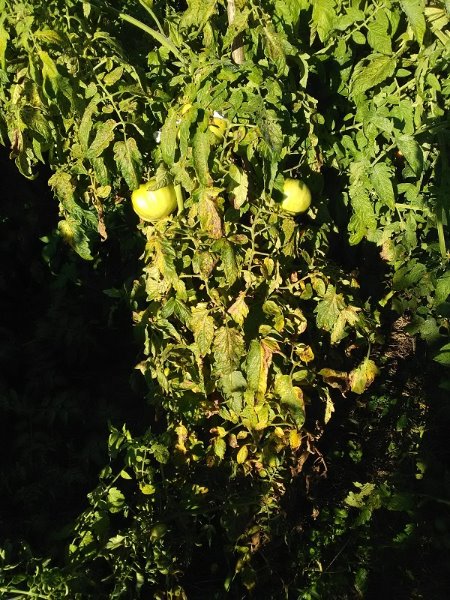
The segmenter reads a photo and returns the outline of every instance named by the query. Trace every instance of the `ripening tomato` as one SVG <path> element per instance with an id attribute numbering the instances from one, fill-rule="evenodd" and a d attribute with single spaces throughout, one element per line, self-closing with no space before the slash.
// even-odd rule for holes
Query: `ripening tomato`
<path id="1" fill-rule="evenodd" d="M 153 189 L 156 180 L 152 179 L 147 182 L 141 184 L 139 188 L 133 191 L 131 196 L 133 208 L 140 218 L 146 221 L 153 222 L 168 216 L 177 208 L 177 194 L 174 186 L 170 184 L 159 189 Z"/>
<path id="2" fill-rule="evenodd" d="M 227 124 L 225 119 L 217 116 L 213 116 L 210 120 L 209 129 L 216 137 L 218 142 L 223 140 L 225 132 L 227 128 Z"/>
<path id="3" fill-rule="evenodd" d="M 307 185 L 302 180 L 290 179 L 289 178 L 284 181 L 283 191 L 284 195 L 281 205 L 282 209 L 293 214 L 299 214 L 307 211 L 311 203 L 311 193 Z"/>

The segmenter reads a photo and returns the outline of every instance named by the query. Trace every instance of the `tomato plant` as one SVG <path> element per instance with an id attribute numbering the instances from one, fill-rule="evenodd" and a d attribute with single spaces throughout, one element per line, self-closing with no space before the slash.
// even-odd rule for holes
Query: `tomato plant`
<path id="1" fill-rule="evenodd" d="M 436 356 L 446 360 L 449 291 L 447 238 L 448 200 L 449 17 L 446 5 L 438 0 L 427 7 L 417 0 L 371 2 L 343 0 L 191 1 L 183 9 L 176 1 L 108 4 L 86 1 L 36 3 L 0 1 L 0 139 L 25 177 L 33 178 L 45 162 L 53 171 L 49 182 L 59 206 L 58 235 L 95 269 L 101 261 L 100 240 L 114 239 L 124 248 L 142 243 L 141 269 L 109 292 L 127 302 L 141 349 L 136 366 L 146 403 L 145 433 L 137 435 L 126 426 L 110 428 L 110 460 L 75 527 L 67 555 L 74 572 L 88 572 L 83 585 L 93 585 L 97 561 L 107 565 L 111 598 L 141 593 L 181 597 L 198 552 L 215 546 L 218 589 L 240 595 L 264 589 L 272 573 L 259 568 L 266 548 L 275 548 L 289 528 L 280 507 L 292 488 L 326 474 L 320 443 L 340 403 L 364 399 L 380 371 L 375 350 L 383 336 L 384 311 L 413 314 L 408 328 L 442 350 Z M 129 218 L 130 202 L 144 222 L 138 226 Z M 371 288 L 370 280 L 377 268 L 386 277 Z M 185 198 L 176 215 L 178 185 Z M 364 261 L 370 251 L 378 257 L 369 267 Z"/>

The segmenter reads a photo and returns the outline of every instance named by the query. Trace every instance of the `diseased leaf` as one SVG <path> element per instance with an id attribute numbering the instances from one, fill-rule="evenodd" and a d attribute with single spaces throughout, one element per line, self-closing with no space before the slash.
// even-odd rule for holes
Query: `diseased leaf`
<path id="1" fill-rule="evenodd" d="M 89 159 L 98 158 L 110 145 L 114 138 L 114 129 L 117 123 L 113 120 L 109 118 L 106 122 L 102 122 L 97 128 L 95 137 L 88 149 L 85 156 Z"/>
<path id="2" fill-rule="evenodd" d="M 351 371 L 349 377 L 351 391 L 357 394 L 362 394 L 373 382 L 376 376 L 380 372 L 374 361 L 368 358 L 365 358 L 358 367 Z"/>
<path id="3" fill-rule="evenodd" d="M 176 256 L 175 252 L 169 241 L 158 236 L 152 236 L 147 243 L 147 251 L 153 251 L 154 263 L 161 274 L 166 280 L 176 291 L 179 298 L 186 301 L 186 289 L 184 283 L 178 276 L 174 263 Z"/>
<path id="4" fill-rule="evenodd" d="M 209 353 L 214 337 L 214 319 L 209 313 L 206 303 L 201 303 L 191 309 L 191 317 L 190 326 L 192 331 L 201 356 L 205 356 Z"/>
<path id="5" fill-rule="evenodd" d="M 226 279 L 229 285 L 232 286 L 236 280 L 238 276 L 238 268 L 236 263 L 236 259 L 233 247 L 229 241 L 225 239 L 222 239 L 217 242 L 217 247 L 220 252 L 222 264 Z"/>
<path id="6" fill-rule="evenodd" d="M 342 294 L 338 294 L 334 286 L 328 285 L 324 298 L 317 304 L 316 312 L 317 316 L 317 323 L 318 327 L 331 332 L 335 325 L 339 317 L 340 313 L 345 307 L 344 299 Z"/>
<path id="7" fill-rule="evenodd" d="M 265 46 L 268 56 L 273 63 L 277 66 L 278 74 L 282 74 L 286 65 L 286 55 L 283 46 L 283 42 L 280 34 L 273 29 L 274 28 L 266 25 L 263 29 L 264 32 Z"/>
<path id="8" fill-rule="evenodd" d="M 114 156 L 119 171 L 130 189 L 132 190 L 137 188 L 141 180 L 142 170 L 142 156 L 139 150 L 136 142 L 134 138 L 128 138 L 124 141 L 119 141 L 114 144 Z"/>
<path id="9" fill-rule="evenodd" d="M 217 330 L 214 339 L 213 348 L 215 367 L 217 373 L 224 375 L 228 375 L 237 369 L 244 353 L 244 341 L 241 333 L 234 328 L 223 326 Z"/>
<path id="10" fill-rule="evenodd" d="M 246 296 L 245 292 L 240 292 L 237 298 L 228 310 L 228 312 L 236 323 L 241 326 L 243 325 L 246 318 L 249 312 L 249 309 L 245 301 Z"/>
<path id="11" fill-rule="evenodd" d="M 92 117 L 97 108 L 98 100 L 95 96 L 89 103 L 85 110 L 78 129 L 78 138 L 84 153 L 87 153 L 89 146 L 89 141 L 90 133 L 92 129 L 93 122 Z"/>
<path id="12" fill-rule="evenodd" d="M 204 232 L 208 233 L 211 238 L 217 239 L 222 237 L 222 221 L 218 211 L 217 206 L 213 198 L 206 193 L 202 193 L 200 196 L 198 206 L 198 214 L 201 227 Z"/>
<path id="13" fill-rule="evenodd" d="M 257 340 L 252 340 L 250 344 L 249 350 L 246 363 L 246 368 L 248 387 L 250 390 L 254 391 L 256 396 L 259 401 L 262 401 L 267 389 L 267 382 L 270 365 L 272 361 L 272 352 L 268 346 Z"/>
<path id="14" fill-rule="evenodd" d="M 209 131 L 205 131 L 200 128 L 195 132 L 193 140 L 193 158 L 195 171 L 200 183 L 206 187 L 211 187 L 213 183 L 209 172 L 209 168 L 208 164 L 210 152 L 210 142 Z"/>
<path id="15" fill-rule="evenodd" d="M 169 167 L 175 162 L 175 155 L 177 144 L 178 121 L 179 117 L 175 108 L 171 108 L 161 130 L 160 142 L 160 146 L 163 160 Z"/>
<path id="16" fill-rule="evenodd" d="M 281 403 L 287 407 L 292 417 L 297 428 L 300 429 L 304 425 L 305 419 L 305 409 L 302 390 L 299 388 L 293 386 L 291 377 L 288 375 L 277 375 L 275 382 L 275 386 L 274 390 L 276 395 L 280 398 Z"/>
<path id="17" fill-rule="evenodd" d="M 225 35 L 222 42 L 224 49 L 230 47 L 236 37 L 240 33 L 245 31 L 248 25 L 248 19 L 251 13 L 251 11 L 248 7 L 244 7 L 237 11 L 236 10 L 235 16 L 232 22 L 228 27 Z"/>

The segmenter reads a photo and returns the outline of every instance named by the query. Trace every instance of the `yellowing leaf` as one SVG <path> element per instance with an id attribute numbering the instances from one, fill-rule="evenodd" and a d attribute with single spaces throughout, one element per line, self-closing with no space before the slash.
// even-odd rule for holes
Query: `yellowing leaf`
<path id="1" fill-rule="evenodd" d="M 248 456 L 248 446 L 244 445 L 238 451 L 236 459 L 238 464 L 243 464 L 246 460 Z"/>
<path id="2" fill-rule="evenodd" d="M 214 319 L 209 313 L 206 303 L 201 303 L 191 309 L 192 314 L 190 324 L 198 348 L 201 356 L 206 356 L 210 350 L 214 337 Z"/>
<path id="3" fill-rule="evenodd" d="M 300 433 L 296 430 L 291 430 L 289 433 L 289 444 L 292 449 L 295 450 L 299 448 L 301 444 L 301 437 Z"/>
<path id="4" fill-rule="evenodd" d="M 379 371 L 379 370 L 375 363 L 370 358 L 365 358 L 358 367 L 351 371 L 349 378 L 351 391 L 357 394 L 361 394 L 371 385 Z"/>
<path id="5" fill-rule="evenodd" d="M 222 237 L 222 223 L 215 201 L 206 194 L 201 194 L 198 205 L 198 214 L 200 223 L 202 230 L 209 234 L 211 238 L 217 239 Z"/>
<path id="6" fill-rule="evenodd" d="M 314 360 L 314 353 L 311 347 L 307 345 L 303 344 L 299 344 L 295 349 L 295 352 L 302 362 L 307 363 L 308 363 Z"/>
<path id="7" fill-rule="evenodd" d="M 145 495 L 151 495 L 155 493 L 156 489 L 153 485 L 140 483 L 140 487 L 139 485 L 141 492 Z"/>
<path id="8" fill-rule="evenodd" d="M 272 361 L 272 352 L 268 346 L 257 340 L 253 340 L 251 341 L 246 363 L 247 367 L 246 371 L 247 375 L 248 388 L 255 392 L 257 399 L 261 401 L 266 393 L 269 368 Z"/>
<path id="9" fill-rule="evenodd" d="M 228 375 L 236 370 L 243 355 L 244 347 L 244 342 L 241 333 L 235 329 L 225 326 L 217 330 L 214 340 L 213 347 L 215 366 L 217 372 L 222 375 Z"/>
<path id="10" fill-rule="evenodd" d="M 239 293 L 238 297 L 228 310 L 228 312 L 232 317 L 235 322 L 239 325 L 242 326 L 249 312 L 249 309 L 245 301 L 246 296 L 244 291 Z"/>
<path id="11" fill-rule="evenodd" d="M 277 375 L 275 382 L 275 393 L 280 399 L 281 403 L 287 407 L 296 425 L 299 429 L 303 426 L 305 419 L 305 409 L 302 390 L 299 388 L 293 386 L 291 377 L 288 375 Z"/>

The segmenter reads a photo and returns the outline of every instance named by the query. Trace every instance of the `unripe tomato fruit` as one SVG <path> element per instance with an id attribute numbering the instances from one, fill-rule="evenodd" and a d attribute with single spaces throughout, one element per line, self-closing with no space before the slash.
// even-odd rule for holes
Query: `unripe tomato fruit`
<path id="1" fill-rule="evenodd" d="M 289 178 L 284 181 L 284 185 L 283 189 L 284 197 L 281 203 L 282 209 L 293 214 L 299 214 L 307 211 L 311 203 L 311 193 L 307 185 L 302 180 L 290 179 Z"/>
<path id="2" fill-rule="evenodd" d="M 209 130 L 215 135 L 218 141 L 222 141 L 227 127 L 226 120 L 222 118 L 218 117 L 212 117 L 210 120 Z"/>
<path id="3" fill-rule="evenodd" d="M 133 208 L 140 218 L 146 221 L 153 222 L 168 216 L 177 208 L 177 197 L 175 187 L 171 184 L 156 190 L 151 189 L 155 184 L 155 180 L 153 179 L 141 184 L 139 188 L 133 191 L 131 197 Z"/>

